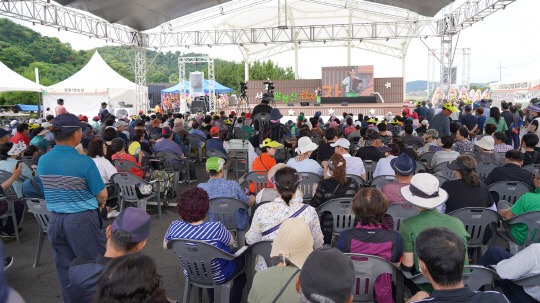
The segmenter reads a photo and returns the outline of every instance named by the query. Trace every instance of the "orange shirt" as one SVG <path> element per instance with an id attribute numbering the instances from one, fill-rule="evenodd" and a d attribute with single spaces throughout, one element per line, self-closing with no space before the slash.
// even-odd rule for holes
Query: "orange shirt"
<path id="1" fill-rule="evenodd" d="M 262 155 L 257 157 L 254 161 L 252 165 L 252 171 L 269 171 L 272 167 L 276 165 L 276 160 L 270 156 L 266 153 L 262 153 Z M 255 187 L 253 181 L 250 186 L 250 191 L 256 193 Z M 267 187 L 271 188 L 274 186 L 268 180 L 266 186 Z"/>

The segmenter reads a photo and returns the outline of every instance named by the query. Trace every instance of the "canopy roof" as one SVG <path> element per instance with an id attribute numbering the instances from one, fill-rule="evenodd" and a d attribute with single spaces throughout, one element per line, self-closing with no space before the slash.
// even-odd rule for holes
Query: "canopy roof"
<path id="1" fill-rule="evenodd" d="M 57 0 L 58 3 L 65 6 L 82 10 L 104 19 L 110 22 L 124 25 L 139 31 L 143 31 L 151 29 L 168 22 L 204 10 L 231 1 L 231 0 L 156 0 L 149 1 L 140 0 Z M 444 7 L 455 0 L 365 0 L 367 1 L 394 7 L 402 8 L 424 16 L 432 17 Z M 306 3 L 308 7 L 311 4 Z"/>
<path id="2" fill-rule="evenodd" d="M 15 104 L 16 108 L 17 106 L 19 111 L 28 112 L 37 112 L 38 110 L 38 105 L 29 105 L 19 104 Z"/>
<path id="3" fill-rule="evenodd" d="M 188 81 L 182 81 L 182 82 L 178 84 L 167 89 L 165 89 L 161 90 L 161 93 L 180 93 L 181 85 L 186 87 L 186 93 L 190 92 L 189 86 L 190 88 L 190 82 Z M 229 93 L 233 92 L 233 89 L 226 87 L 219 83 L 214 81 L 215 83 L 215 92 L 218 93 Z M 209 93 L 209 85 L 210 81 L 206 79 L 204 79 L 204 91 L 205 93 Z"/>
<path id="4" fill-rule="evenodd" d="M 97 51 L 95 53 L 88 63 L 79 71 L 67 79 L 63 81 L 51 86 L 46 89 L 49 92 L 80 93 L 99 93 L 106 92 L 110 89 L 118 89 L 135 90 L 136 84 L 126 79 L 111 68 L 102 58 Z"/>
<path id="5" fill-rule="evenodd" d="M 20 91 L 24 91 L 41 92 L 44 87 L 40 85 L 25 78 L 12 70 L 0 61 L 0 92 Z"/>

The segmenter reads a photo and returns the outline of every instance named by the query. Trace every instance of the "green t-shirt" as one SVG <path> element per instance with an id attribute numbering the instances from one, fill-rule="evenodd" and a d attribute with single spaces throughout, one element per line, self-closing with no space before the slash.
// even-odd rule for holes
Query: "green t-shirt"
<path id="1" fill-rule="evenodd" d="M 528 212 L 535 211 L 540 211 L 540 188 L 535 190 L 535 193 L 526 193 L 522 195 L 510 209 L 513 214 L 518 215 Z M 522 223 L 516 223 L 511 226 L 511 233 L 517 243 L 521 245 L 524 243 L 529 231 L 527 225 Z"/>
<path id="2" fill-rule="evenodd" d="M 281 290 L 289 280 L 293 274 L 295 275 L 277 301 L 277 303 L 298 302 L 298 294 L 296 290 L 296 277 L 300 272 L 294 273 L 299 269 L 291 266 L 282 266 L 278 267 L 271 267 L 261 271 L 257 272 L 254 278 L 252 287 L 249 293 L 248 300 L 249 303 L 272 303 Z"/>
<path id="3" fill-rule="evenodd" d="M 422 210 L 418 215 L 405 219 L 400 226 L 400 234 L 402 241 L 403 252 L 414 252 L 414 264 L 417 272 L 419 272 L 419 265 L 415 244 L 418 235 L 425 229 L 433 227 L 444 227 L 456 233 L 465 243 L 467 248 L 471 237 L 467 232 L 464 225 L 461 220 L 439 212 L 436 208 L 429 210 Z M 430 293 L 432 290 L 430 283 L 426 285 L 418 285 L 421 289 Z M 468 265 L 468 255 L 466 255 L 465 261 L 465 265 Z"/>
<path id="4" fill-rule="evenodd" d="M 495 119 L 491 117 L 487 118 L 484 124 L 484 129 L 487 124 L 495 124 L 497 128 L 495 132 L 502 132 L 508 130 L 508 127 L 504 118 L 502 117 L 499 118 L 499 123 L 496 123 Z"/>

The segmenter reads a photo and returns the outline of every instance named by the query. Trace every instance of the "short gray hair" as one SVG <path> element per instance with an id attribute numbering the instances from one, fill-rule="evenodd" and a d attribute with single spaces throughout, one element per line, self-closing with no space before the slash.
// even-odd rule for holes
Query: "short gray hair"
<path id="1" fill-rule="evenodd" d="M 300 287 L 299 294 L 299 303 L 336 303 L 335 301 L 331 299 L 318 294 L 312 294 L 310 295 L 310 299 L 306 298 L 306 297 L 303 293 L 301 288 Z"/>

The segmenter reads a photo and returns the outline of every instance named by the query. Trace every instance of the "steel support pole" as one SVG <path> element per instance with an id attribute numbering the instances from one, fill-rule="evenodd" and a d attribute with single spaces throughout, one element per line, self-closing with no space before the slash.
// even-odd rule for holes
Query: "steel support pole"
<path id="1" fill-rule="evenodd" d="M 451 85 L 451 71 L 453 54 L 452 43 L 452 35 L 445 34 L 441 39 L 441 50 L 440 61 L 441 59 L 440 77 L 441 99 L 444 100 L 448 100 L 448 96 Z"/>
<path id="2" fill-rule="evenodd" d="M 407 99 L 406 98 L 406 54 L 404 51 L 402 59 L 402 71 L 403 85 L 402 89 L 403 91 L 403 100 Z"/>
<path id="3" fill-rule="evenodd" d="M 244 77 L 244 82 L 246 82 L 246 84 L 249 80 L 249 57 L 246 56 L 244 62 L 245 68 L 244 66 L 245 70 Z"/>
<path id="4" fill-rule="evenodd" d="M 148 105 L 148 100 L 146 84 L 146 52 L 145 48 L 135 48 L 135 71 L 136 93 L 136 108 L 137 112 L 141 110 L 146 112 Z"/>
<path id="5" fill-rule="evenodd" d="M 295 43 L 294 51 L 295 61 L 295 65 L 294 69 L 295 79 L 299 79 L 299 66 L 298 50 L 299 46 L 296 44 Z"/>

